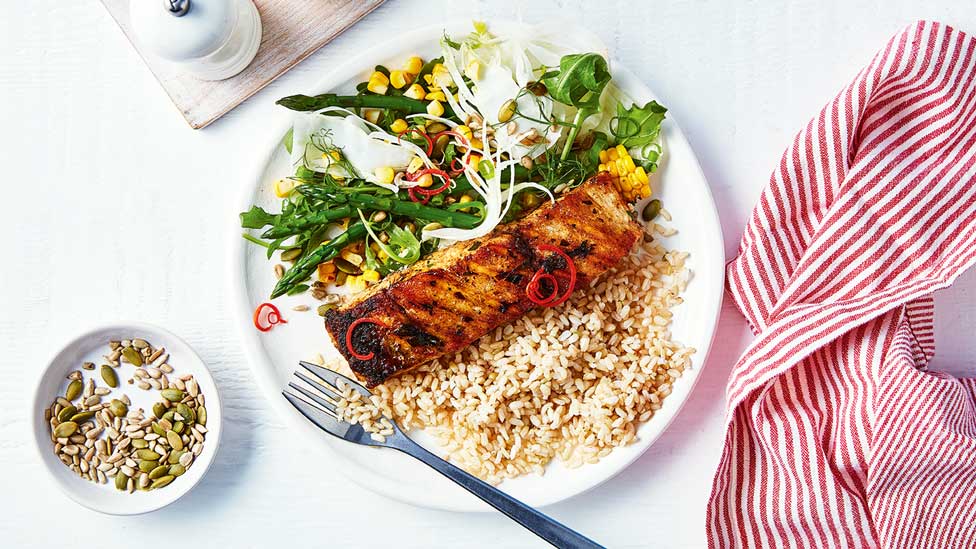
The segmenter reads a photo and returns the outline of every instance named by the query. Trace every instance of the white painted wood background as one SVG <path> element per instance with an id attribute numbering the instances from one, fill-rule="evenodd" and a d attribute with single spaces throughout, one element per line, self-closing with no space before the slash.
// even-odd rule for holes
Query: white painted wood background
<path id="1" fill-rule="evenodd" d="M 0 541 L 3 547 L 113 547 L 178 531 L 183 546 L 267 547 L 538 547 L 540 543 L 503 517 L 429 511 L 385 499 L 329 472 L 329 465 L 294 442 L 258 392 L 236 341 L 224 290 L 226 229 L 241 185 L 248 184 L 254 156 L 283 115 L 272 103 L 279 96 L 308 90 L 333 64 L 397 31 L 449 17 L 508 18 L 520 12 L 526 21 L 540 21 L 553 14 L 579 17 L 609 44 L 614 55 L 653 87 L 677 118 L 697 151 L 722 213 L 727 255 L 733 254 L 747 214 L 789 139 L 895 32 L 917 18 L 931 18 L 976 33 L 976 13 L 970 0 L 761 2 L 751 1 L 630 2 L 626 1 L 416 2 L 392 0 L 243 105 L 203 131 L 190 131 L 100 3 L 33 0 L 6 2 L 0 24 L 0 136 L 4 197 L 0 213 L 5 229 L 0 285 Z M 210 365 L 221 388 L 226 414 L 225 435 L 216 463 L 199 487 L 174 506 L 147 516 L 127 518 L 102 517 L 71 502 L 47 481 L 28 440 L 28 402 L 36 372 L 56 345 L 93 324 L 128 318 L 158 323 L 185 337 Z M 740 316 L 727 305 L 708 369 L 683 413 L 654 447 L 622 475 L 589 493 L 546 510 L 610 547 L 702 547 L 705 503 L 722 443 L 724 382 L 736 356 L 750 337 Z M 970 274 L 938 298 L 938 368 L 973 374 L 970 335 L 976 322 L 976 275 Z"/>

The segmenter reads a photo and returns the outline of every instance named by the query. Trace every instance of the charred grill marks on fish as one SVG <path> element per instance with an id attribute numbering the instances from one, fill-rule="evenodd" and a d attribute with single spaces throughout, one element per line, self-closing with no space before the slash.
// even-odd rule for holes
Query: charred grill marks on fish
<path id="1" fill-rule="evenodd" d="M 537 305 L 526 296 L 526 284 L 540 268 L 549 273 L 566 269 L 566 260 L 558 255 L 538 251 L 540 246 L 556 246 L 572 258 L 577 274 L 575 290 L 615 265 L 629 253 L 641 235 L 641 228 L 631 217 L 628 207 L 607 174 L 599 174 L 550 204 L 544 205 L 521 220 L 497 228 L 490 234 L 473 241 L 461 242 L 436 252 L 411 267 L 390 276 L 356 296 L 349 303 L 325 313 L 325 325 L 337 348 L 347 359 L 353 372 L 371 388 L 388 378 L 445 354 L 457 351 L 499 326 L 515 320 Z M 358 324 L 348 340 L 360 356 L 373 354 L 367 361 L 356 358 L 347 347 L 347 332 L 354 320 L 368 317 L 371 322 Z"/>

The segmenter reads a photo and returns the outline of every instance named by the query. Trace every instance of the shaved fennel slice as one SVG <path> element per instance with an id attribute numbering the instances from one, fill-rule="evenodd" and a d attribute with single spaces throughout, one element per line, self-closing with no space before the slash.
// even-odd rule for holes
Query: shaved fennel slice
<path id="1" fill-rule="evenodd" d="M 360 177 L 373 184 L 395 191 L 396 185 L 379 183 L 374 173 L 377 168 L 390 167 L 396 170 L 406 169 L 414 153 L 399 144 L 386 142 L 374 138 L 370 131 L 380 129 L 345 109 L 331 106 L 320 111 L 296 114 L 293 129 L 292 161 L 294 165 L 302 165 L 311 170 L 341 178 Z M 328 153 L 338 150 L 349 164 L 340 163 Z M 344 112 L 346 117 L 326 116 L 327 112 Z M 356 173 L 349 173 L 349 165 Z"/>

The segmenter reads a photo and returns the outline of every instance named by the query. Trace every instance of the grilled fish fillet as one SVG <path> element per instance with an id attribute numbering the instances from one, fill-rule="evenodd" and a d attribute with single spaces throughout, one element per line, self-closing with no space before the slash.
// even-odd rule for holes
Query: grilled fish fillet
<path id="1" fill-rule="evenodd" d="M 515 320 L 537 305 L 527 297 L 526 286 L 538 269 L 551 270 L 554 261 L 565 269 L 565 261 L 554 254 L 540 251 L 539 246 L 556 246 L 572 258 L 577 271 L 576 290 L 615 265 L 628 254 L 641 235 L 641 228 L 632 218 L 625 203 L 608 174 L 602 172 L 551 203 L 542 206 L 522 219 L 496 228 L 492 233 L 478 239 L 460 242 L 431 254 L 408 268 L 391 275 L 325 315 L 325 326 L 336 347 L 348 361 L 352 371 L 369 387 L 442 355 L 458 351 L 497 327 Z M 360 318 L 369 319 L 356 325 L 348 341 L 359 358 L 347 347 L 347 331 Z M 565 293 L 568 280 L 560 293 Z"/>

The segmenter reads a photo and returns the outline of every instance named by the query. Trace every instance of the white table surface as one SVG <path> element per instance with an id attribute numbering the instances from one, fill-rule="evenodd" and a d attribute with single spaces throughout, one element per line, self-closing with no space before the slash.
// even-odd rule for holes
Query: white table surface
<path id="1" fill-rule="evenodd" d="M 558 1 L 508 2 L 410 2 L 393 0 L 205 131 L 190 131 L 100 3 L 33 0 L 5 3 L 0 25 L 0 142 L 4 169 L 2 215 L 6 229 L 0 282 L 0 546 L 45 548 L 61 542 L 77 547 L 114 547 L 135 539 L 161 539 L 176 531 L 185 546 L 270 547 L 536 547 L 542 544 L 503 517 L 490 514 L 458 514 L 417 508 L 380 497 L 329 471 L 329 464 L 294 440 L 259 394 L 240 350 L 226 302 L 225 233 L 241 185 L 249 184 L 253 158 L 284 114 L 272 105 L 279 96 L 308 90 L 335 62 L 402 29 L 434 22 L 448 14 L 476 18 L 511 17 L 520 11 L 527 22 L 540 21 L 554 13 L 579 17 L 608 43 L 613 54 L 655 89 L 695 146 L 721 212 L 729 258 L 753 203 L 791 136 L 900 28 L 918 18 L 931 18 L 976 33 L 976 13 L 970 1 L 696 2 Z M 225 436 L 215 464 L 200 486 L 176 505 L 147 516 L 123 518 L 102 517 L 71 502 L 47 479 L 29 444 L 28 401 L 36 373 L 56 345 L 93 324 L 128 318 L 162 324 L 186 338 L 211 366 L 225 403 Z M 546 511 L 611 547 L 703 547 L 704 508 L 722 444 L 724 383 L 736 357 L 751 336 L 737 312 L 726 303 L 713 354 L 698 388 L 670 430 L 634 465 L 605 485 Z M 938 299 L 939 368 L 973 374 L 966 347 L 976 314 L 976 276 L 970 274 Z"/>

